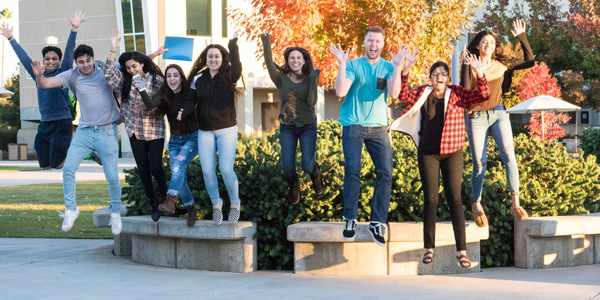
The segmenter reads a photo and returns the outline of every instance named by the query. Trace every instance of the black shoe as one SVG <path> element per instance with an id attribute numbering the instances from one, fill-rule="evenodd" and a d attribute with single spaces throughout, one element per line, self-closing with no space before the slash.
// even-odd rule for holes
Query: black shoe
<path id="1" fill-rule="evenodd" d="M 371 222 L 368 227 L 370 233 L 375 243 L 380 246 L 385 246 L 385 240 L 384 235 L 385 229 L 383 224 L 381 223 L 375 223 Z"/>
<path id="2" fill-rule="evenodd" d="M 289 187 L 288 195 L 287 200 L 290 204 L 294 205 L 298 203 L 300 200 L 300 182 L 298 177 L 297 177 L 291 181 L 288 181 Z"/>
<path id="3" fill-rule="evenodd" d="M 160 215 L 159 213 L 157 200 L 156 198 L 154 199 L 150 199 L 151 209 L 151 217 L 154 222 L 156 222 L 160 219 Z"/>
<path id="4" fill-rule="evenodd" d="M 318 173 L 313 176 L 311 176 L 312 181 L 314 190 L 316 195 L 319 196 L 323 194 L 323 186 L 321 169 L 319 167 Z"/>
<path id="5" fill-rule="evenodd" d="M 90 154 L 90 160 L 91 160 L 95 161 L 98 165 L 103 166 L 103 164 L 97 152 L 96 151 L 92 151 Z"/>
<path id="6" fill-rule="evenodd" d="M 355 237 L 355 232 L 357 225 L 357 221 L 356 219 L 352 219 L 350 220 L 346 220 L 346 224 L 343 232 L 343 236 L 344 240 L 350 241 L 354 241 Z"/>

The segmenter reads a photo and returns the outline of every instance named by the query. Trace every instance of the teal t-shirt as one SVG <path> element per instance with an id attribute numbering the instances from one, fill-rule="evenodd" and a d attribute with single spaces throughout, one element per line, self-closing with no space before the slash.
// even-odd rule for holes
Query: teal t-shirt
<path id="1" fill-rule="evenodd" d="M 346 68 L 346 77 L 353 82 L 345 98 L 340 110 L 339 121 L 343 126 L 356 125 L 360 125 L 368 127 L 388 125 L 387 110 L 388 106 L 387 101 L 387 80 L 391 78 L 393 74 L 393 63 L 381 58 L 374 64 L 370 64 L 364 56 L 356 59 L 348 60 Z"/>

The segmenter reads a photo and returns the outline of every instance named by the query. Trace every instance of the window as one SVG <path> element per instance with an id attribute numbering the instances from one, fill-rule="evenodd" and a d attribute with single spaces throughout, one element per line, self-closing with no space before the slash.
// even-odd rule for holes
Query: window
<path id="1" fill-rule="evenodd" d="M 581 111 L 581 115 L 580 124 L 590 124 L 590 115 L 589 111 Z"/>
<path id="2" fill-rule="evenodd" d="M 121 4 L 123 21 L 123 27 L 122 32 L 124 37 L 125 51 L 137 51 L 142 53 L 146 53 L 144 26 L 144 18 L 143 13 L 142 0 L 121 0 Z"/>
<path id="3" fill-rule="evenodd" d="M 221 0 L 222 8 L 222 37 L 226 38 L 228 37 L 227 18 L 227 0 Z"/>
<path id="4" fill-rule="evenodd" d="M 212 30 L 211 25 L 212 21 L 211 14 L 211 0 L 186 0 L 186 29 L 187 35 L 192 36 L 212 36 Z"/>
<path id="5" fill-rule="evenodd" d="M 568 120 L 568 124 L 573 124 L 574 126 L 577 122 L 577 112 L 567 112 L 567 114 L 571 117 L 569 121 Z"/>

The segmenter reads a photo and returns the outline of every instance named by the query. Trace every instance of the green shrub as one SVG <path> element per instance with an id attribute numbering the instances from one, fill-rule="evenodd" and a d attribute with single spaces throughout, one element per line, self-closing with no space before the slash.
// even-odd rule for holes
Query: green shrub
<path id="1" fill-rule="evenodd" d="M 581 139 L 581 148 L 587 157 L 589 155 L 594 155 L 598 161 L 600 158 L 600 129 L 591 127 L 587 127 L 583 132 Z"/>
<path id="2" fill-rule="evenodd" d="M 300 204 L 293 206 L 286 202 L 287 185 L 282 177 L 278 131 L 269 136 L 251 137 L 240 135 L 234 168 L 238 175 L 240 195 L 242 199 L 241 219 L 257 222 L 258 255 L 259 269 L 293 269 L 293 247 L 286 237 L 286 229 L 288 225 L 302 221 L 341 221 L 343 210 L 342 194 L 344 165 L 341 137 L 342 127 L 337 121 L 326 121 L 318 125 L 317 154 L 317 163 L 322 167 L 325 190 L 324 195 L 317 199 L 311 187 L 310 177 L 300 169 L 300 156 L 297 152 L 297 167 L 302 189 Z M 515 140 L 515 149 L 521 175 L 521 203 L 532 216 L 575 214 L 598 211 L 600 184 L 600 168 L 594 159 L 579 160 L 569 158 L 565 150 L 561 145 L 539 142 L 521 134 Z M 505 171 L 494 142 L 491 138 L 488 150 L 488 165 L 483 192 L 483 204 L 490 222 L 490 238 L 482 243 L 482 266 L 507 266 L 513 264 L 513 219 L 509 212 L 510 196 L 507 190 Z M 389 218 L 389 222 L 421 221 L 423 205 L 420 177 L 418 171 L 416 149 L 412 140 L 401 134 L 393 133 L 394 160 L 392 190 Z M 212 205 L 205 188 L 199 163 L 196 158 L 188 168 L 188 181 L 199 210 L 199 219 L 211 219 Z M 370 212 L 370 205 L 375 183 L 374 167 L 368 153 L 363 148 L 362 179 L 359 198 L 359 221 L 368 221 Z M 123 198 L 134 205 L 130 208 L 130 214 L 149 214 L 150 210 L 136 168 L 125 177 L 130 187 L 124 188 Z M 471 194 L 470 181 L 472 162 L 467 144 L 463 150 L 465 159 L 462 188 L 463 202 L 467 219 L 471 219 Z M 438 209 L 439 221 L 448 220 L 449 214 L 444 203 Z M 223 199 L 228 195 L 223 182 L 219 177 L 219 188 Z M 185 215 L 185 209 L 178 203 L 177 215 Z M 169 179 L 168 160 L 165 156 L 164 167 Z"/>

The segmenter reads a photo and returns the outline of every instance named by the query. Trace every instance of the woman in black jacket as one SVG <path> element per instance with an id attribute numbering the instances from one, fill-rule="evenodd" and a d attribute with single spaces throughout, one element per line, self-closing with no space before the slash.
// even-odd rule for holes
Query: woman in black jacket
<path id="1" fill-rule="evenodd" d="M 188 78 L 190 82 L 190 92 L 187 97 L 183 112 L 181 117 L 184 118 L 196 108 L 198 127 L 199 156 L 205 184 L 213 205 L 213 220 L 216 225 L 220 225 L 223 218 L 222 209 L 223 201 L 220 197 L 216 172 L 216 157 L 218 151 L 219 157 L 219 169 L 228 191 L 231 205 L 228 219 L 232 224 L 238 221 L 240 213 L 240 200 L 238 192 L 238 179 L 233 169 L 237 144 L 237 125 L 235 103 L 235 95 L 240 93 L 236 88 L 236 84 L 242 73 L 236 34 L 228 44 L 229 52 L 221 45 L 212 44 L 206 47 L 195 62 Z"/>

